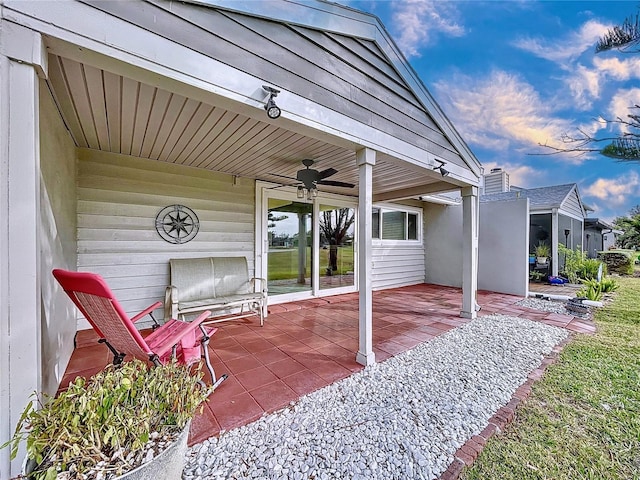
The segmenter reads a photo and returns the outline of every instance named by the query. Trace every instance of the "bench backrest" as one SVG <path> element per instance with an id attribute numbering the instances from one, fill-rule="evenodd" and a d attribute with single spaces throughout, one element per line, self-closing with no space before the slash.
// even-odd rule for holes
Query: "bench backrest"
<path id="1" fill-rule="evenodd" d="M 246 257 L 205 257 L 203 258 L 171 259 L 170 263 L 171 285 L 177 287 L 180 302 L 184 302 L 208 298 L 214 298 L 237 294 L 250 293 L 250 285 L 248 273 L 248 267 Z"/>

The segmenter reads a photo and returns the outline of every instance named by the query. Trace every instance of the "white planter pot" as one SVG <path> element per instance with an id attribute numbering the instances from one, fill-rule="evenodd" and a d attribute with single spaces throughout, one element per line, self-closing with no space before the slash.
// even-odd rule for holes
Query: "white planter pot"
<path id="1" fill-rule="evenodd" d="M 150 461 L 116 478 L 115 480 L 147 480 L 170 479 L 181 479 L 186 460 L 187 444 L 190 426 L 190 420 L 174 443 L 173 443 Z M 23 469 L 28 479 L 30 472 L 37 466 L 32 462 L 25 461 Z"/>
<path id="2" fill-rule="evenodd" d="M 117 480 L 147 480 L 170 479 L 181 479 L 185 463 L 185 458 L 187 450 L 187 442 L 190 425 L 189 421 L 174 443 L 162 452 L 151 461 L 140 466 L 132 470 L 117 478 Z"/>

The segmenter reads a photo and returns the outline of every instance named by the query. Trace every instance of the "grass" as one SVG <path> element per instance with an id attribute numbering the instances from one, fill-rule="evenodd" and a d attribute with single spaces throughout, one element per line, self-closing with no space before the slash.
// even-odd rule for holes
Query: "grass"
<path id="1" fill-rule="evenodd" d="M 297 247 L 293 248 L 278 250 L 271 250 L 268 255 L 268 280 L 276 280 L 297 278 L 298 252 Z M 337 248 L 337 260 L 338 270 L 335 274 L 345 274 L 354 270 L 354 249 L 350 246 L 343 246 Z M 324 275 L 329 262 L 329 249 L 321 250 L 320 257 L 320 275 Z M 308 276 L 311 271 L 311 248 L 307 246 L 306 261 L 306 270 Z"/>
<path id="2" fill-rule="evenodd" d="M 542 379 L 534 385 L 530 397 L 517 409 L 515 420 L 500 434 L 492 437 L 476 461 L 462 472 L 460 479 L 501 479 L 606 480 L 611 479 L 640 480 L 640 278 L 623 277 L 619 279 L 621 285 L 612 302 L 594 313 L 599 332 L 592 336 L 578 335 L 565 347 L 556 364 L 548 367 Z"/>

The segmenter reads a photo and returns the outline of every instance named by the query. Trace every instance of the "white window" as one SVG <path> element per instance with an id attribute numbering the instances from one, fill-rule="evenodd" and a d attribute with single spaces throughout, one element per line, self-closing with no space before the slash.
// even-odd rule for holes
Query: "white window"
<path id="1" fill-rule="evenodd" d="M 419 226 L 421 217 L 420 212 L 405 210 L 386 208 L 372 208 L 372 238 L 387 241 L 420 241 L 420 230 Z"/>

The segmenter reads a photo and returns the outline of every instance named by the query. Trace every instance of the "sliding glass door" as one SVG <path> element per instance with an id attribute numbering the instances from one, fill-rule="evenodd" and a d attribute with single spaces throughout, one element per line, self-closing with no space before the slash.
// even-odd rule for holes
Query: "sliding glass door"
<path id="1" fill-rule="evenodd" d="M 321 203 L 319 209 L 319 218 L 320 242 L 321 246 L 319 268 L 319 289 L 326 289 L 347 287 L 355 285 L 354 244 L 355 218 L 355 208 L 326 205 Z"/>
<path id="2" fill-rule="evenodd" d="M 312 291 L 312 286 L 313 226 L 313 204 L 276 198 L 268 198 L 267 221 L 268 242 L 267 259 L 267 279 L 269 295 L 278 295 L 308 291 Z"/>
<path id="3" fill-rule="evenodd" d="M 262 237 L 261 276 L 267 279 L 269 298 L 276 303 L 353 291 L 356 289 L 355 241 L 356 221 L 356 208 L 354 202 L 322 194 L 311 200 L 297 198 L 295 190 L 263 188 L 261 196 Z"/>

